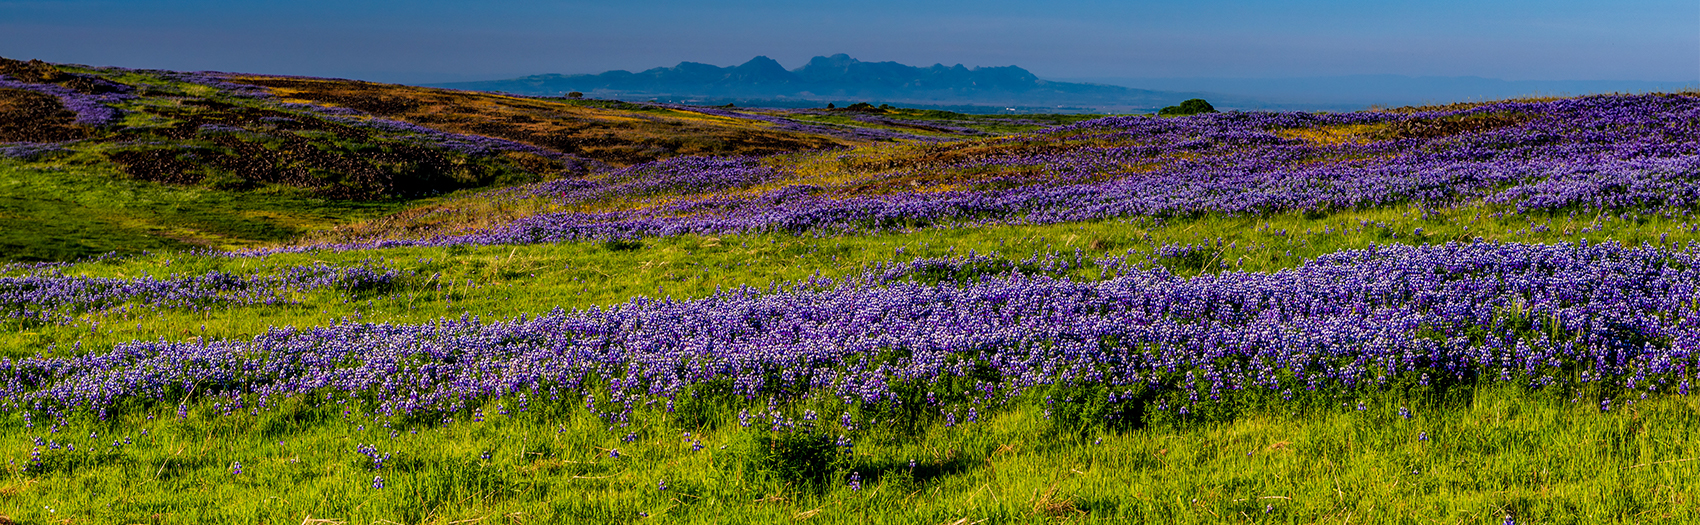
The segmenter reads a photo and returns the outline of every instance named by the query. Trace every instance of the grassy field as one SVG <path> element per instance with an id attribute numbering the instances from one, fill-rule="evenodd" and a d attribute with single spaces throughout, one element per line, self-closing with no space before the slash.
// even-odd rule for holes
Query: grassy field
<path id="1" fill-rule="evenodd" d="M 472 314 L 494 320 L 558 308 L 577 309 L 618 304 L 636 297 L 698 298 L 740 286 L 766 287 L 818 276 L 840 279 L 877 263 L 980 253 L 1015 261 L 1046 256 L 1097 258 L 1125 256 L 1136 262 L 1164 266 L 1181 276 L 1230 271 L 1272 272 L 1322 255 L 1379 244 L 1469 242 L 1477 238 L 1498 242 L 1606 242 L 1686 245 L 1700 240 L 1700 224 L 1657 214 L 1572 218 L 1565 214 L 1515 214 L 1495 205 L 1434 211 L 1417 208 L 1394 208 L 1335 213 L 1319 219 L 1298 214 L 1253 217 L 1208 217 L 1185 221 L 1136 220 L 1032 226 L 927 229 L 878 235 L 821 237 L 774 235 L 707 237 L 691 235 L 643 240 L 634 247 L 603 242 L 501 246 L 413 247 L 355 251 L 317 251 L 252 258 L 197 255 L 177 252 L 80 264 L 64 270 L 67 274 L 119 278 L 219 273 L 261 274 L 296 265 L 322 262 L 338 266 L 370 262 L 404 272 L 391 289 L 353 293 L 316 292 L 301 294 L 292 306 L 237 306 L 186 312 L 150 308 L 143 303 L 84 313 L 73 326 L 25 325 L 0 320 L 10 330 L 0 334 L 0 356 L 23 357 L 48 348 L 104 348 L 121 341 L 190 337 L 239 338 L 258 334 L 273 326 L 313 326 L 331 319 L 356 318 L 372 322 L 414 323 Z M 1179 259 L 1154 256 L 1159 247 L 1201 246 L 1200 255 Z M 1078 279 L 1100 278 L 1091 262 L 1068 275 Z"/>
<path id="2" fill-rule="evenodd" d="M 258 409 L 192 395 L 187 406 L 136 405 L 103 420 L 85 414 L 50 430 L 7 415 L 0 451 L 10 461 L 0 493 L 0 513 L 17 522 L 296 523 L 310 518 L 352 523 L 448 523 L 470 520 L 529 522 L 595 521 L 993 523 L 1134 521 L 1283 523 L 1350 522 L 1582 523 L 1688 521 L 1700 513 L 1691 469 L 1700 447 L 1689 437 L 1700 425 L 1693 398 L 1659 396 L 1602 413 L 1592 392 L 1541 392 L 1497 386 L 1450 395 L 1384 394 L 1356 407 L 1327 395 L 1249 407 L 1234 417 L 1120 428 L 1048 418 L 1036 392 L 970 424 L 877 429 L 859 437 L 851 452 L 795 435 L 740 427 L 734 414 L 759 403 L 727 399 L 669 413 L 653 408 L 638 413 L 629 427 L 610 424 L 574 403 L 537 403 L 520 412 L 514 399 L 497 400 L 448 424 L 395 423 L 366 412 L 359 402 L 289 399 Z M 9 324 L 0 343 L 12 357 L 87 351 L 129 340 L 245 337 L 282 325 L 313 326 L 335 319 L 404 323 L 471 314 L 492 320 L 559 307 L 607 306 L 638 296 L 688 298 L 739 285 L 763 286 L 818 275 L 843 276 L 874 262 L 977 252 L 1015 258 L 1125 255 L 1183 273 L 1280 270 L 1317 255 L 1379 243 L 1489 241 L 1683 243 L 1698 240 L 1692 224 L 1660 216 L 1602 217 L 1584 224 L 1559 216 L 1504 214 L 1496 208 L 1466 207 L 1438 212 L 1396 208 L 1315 216 L 1209 217 L 1160 225 L 1147 221 L 920 231 L 856 237 L 692 236 L 646 240 L 638 247 L 591 243 L 304 253 L 248 259 L 174 253 L 80 264 L 61 270 L 69 274 L 107 277 L 225 272 L 255 275 L 306 262 L 375 263 L 403 270 L 406 276 L 388 290 L 301 293 L 289 307 L 235 306 L 188 312 L 134 304 L 86 313 L 70 325 Z M 1148 254 L 1173 243 L 1211 245 L 1208 259 L 1169 260 Z M 46 470 L 24 473 L 18 468 L 39 450 Z M 390 456 L 377 471 L 362 444 Z M 1089 264 L 1070 273 L 1081 280 L 1099 275 Z"/>
<path id="3" fill-rule="evenodd" d="M 62 261 L 89 258 L 110 252 L 133 253 L 145 250 L 236 249 L 280 242 L 342 223 L 381 216 L 418 204 L 400 200 L 360 201 L 325 199 L 283 186 L 266 191 L 232 191 L 201 187 L 186 187 L 129 179 L 90 155 L 79 155 L 51 162 L 27 163 L 0 157 L 0 250 L 8 261 Z"/>
<path id="4" fill-rule="evenodd" d="M 1042 403 L 1029 399 L 968 425 L 870 433 L 847 451 L 793 435 L 739 427 L 722 404 L 704 420 L 653 411 L 632 427 L 609 431 L 601 419 L 573 406 L 539 406 L 502 415 L 498 403 L 483 407 L 483 418 L 447 425 L 381 426 L 357 407 L 288 400 L 257 415 L 218 416 L 218 408 L 201 402 L 181 416 L 173 407 L 139 407 L 109 421 L 72 423 L 47 437 L 77 447 L 44 452 L 45 473 L 9 475 L 0 485 L 5 515 L 21 523 L 272 523 L 329 520 L 346 523 L 601 522 L 1042 523 L 1058 522 L 1271 523 L 1615 523 L 1688 522 L 1700 517 L 1691 459 L 1700 453 L 1690 436 L 1700 428 L 1692 398 L 1656 398 L 1607 414 L 1586 403 L 1514 390 L 1485 390 L 1442 402 L 1390 398 L 1371 402 L 1361 410 L 1313 402 L 1300 410 L 1255 412 L 1227 421 L 1126 430 L 1078 430 L 1041 416 Z M 20 432 L 16 419 L 7 422 L 6 443 L 26 441 L 40 432 Z M 827 474 L 809 476 L 810 464 L 829 464 Z M 383 465 L 357 449 L 371 445 Z M 782 455 L 767 444 L 788 444 Z M 28 454 L 13 444 L 8 456 Z"/>

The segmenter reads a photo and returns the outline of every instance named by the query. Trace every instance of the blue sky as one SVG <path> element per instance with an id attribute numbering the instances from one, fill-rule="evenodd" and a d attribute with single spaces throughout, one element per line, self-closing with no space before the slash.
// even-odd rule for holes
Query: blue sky
<path id="1" fill-rule="evenodd" d="M 1045 78 L 1120 77 L 1289 77 L 1374 74 L 1476 76 L 1514 80 L 1700 80 L 1700 3 L 1693 0 L 1515 1 L 1302 0 L 1285 2 L 1202 0 L 1183 2 L 1111 1 L 1062 2 L 985 0 L 824 2 L 765 0 L 706 2 L 647 0 L 608 2 L 362 0 L 0 0 L 0 56 L 99 65 L 334 76 L 396 82 L 425 82 L 503 78 L 536 73 L 592 73 L 612 69 L 640 70 L 689 60 L 729 66 L 763 54 L 794 68 L 814 56 L 845 52 L 859 59 L 913 64 L 1020 65 Z"/>

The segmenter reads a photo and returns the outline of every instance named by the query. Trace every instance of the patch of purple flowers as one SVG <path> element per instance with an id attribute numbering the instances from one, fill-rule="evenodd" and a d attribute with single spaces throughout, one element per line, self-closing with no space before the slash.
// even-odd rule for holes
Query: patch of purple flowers
<path id="1" fill-rule="evenodd" d="M 116 91 L 94 94 L 83 93 L 55 84 L 43 84 L 23 82 L 0 74 L 0 88 L 22 89 L 55 96 L 68 109 L 77 114 L 76 123 L 84 125 L 97 126 L 115 123 L 121 116 L 121 112 L 110 105 L 134 99 L 129 87 L 119 84 L 106 83 Z"/>
<path id="2" fill-rule="evenodd" d="M 1182 279 L 1161 268 L 1124 267 L 1100 281 L 1076 281 L 1024 270 L 935 282 L 918 278 L 944 270 L 979 271 L 987 258 L 928 260 L 874 268 L 846 282 L 814 279 L 768 290 L 742 288 L 690 301 L 639 298 L 625 304 L 486 322 L 472 317 L 411 325 L 348 323 L 309 328 L 278 327 L 250 339 L 181 342 L 137 341 L 87 355 L 0 360 L 0 407 L 54 417 L 134 403 L 176 403 L 191 386 L 202 397 L 242 399 L 312 395 L 328 399 L 367 399 L 383 418 L 471 411 L 490 400 L 518 394 L 575 398 L 609 422 L 627 423 L 635 408 L 689 394 L 696 385 L 721 384 L 745 400 L 825 398 L 838 405 L 882 407 L 925 402 L 932 415 L 991 406 L 1046 385 L 1097 385 L 1119 394 L 1148 389 L 1158 410 L 1194 413 L 1203 404 L 1231 402 L 1243 392 L 1329 391 L 1349 395 L 1385 388 L 1404 380 L 1508 383 L 1534 389 L 1606 383 L 1651 392 L 1673 391 L 1700 368 L 1700 317 L 1686 314 L 1700 298 L 1700 246 L 1682 249 L 1594 244 L 1549 245 L 1466 243 L 1435 246 L 1381 246 L 1327 255 L 1296 268 L 1269 273 L 1231 272 Z M 741 419 L 784 427 L 798 420 L 773 404 Z"/>
<path id="3" fill-rule="evenodd" d="M 22 142 L 0 145 L 0 156 L 28 161 L 45 156 L 69 151 L 59 144 Z"/>
<path id="4" fill-rule="evenodd" d="M 51 268 L 36 270 L 22 276 L 0 276 L 0 319 L 20 319 L 32 322 L 69 324 L 81 313 L 135 303 L 141 308 L 185 309 L 198 310 L 221 305 L 288 304 L 290 292 L 303 292 L 322 288 L 361 289 L 387 285 L 401 276 L 400 272 L 371 264 L 341 267 L 319 263 L 285 268 L 273 274 L 242 276 L 217 271 L 195 276 L 181 276 L 121 278 L 66 276 Z"/>
<path id="5" fill-rule="evenodd" d="M 749 187 L 725 165 L 750 161 L 670 160 L 621 170 L 646 177 L 642 183 L 619 177 L 565 180 L 499 192 L 497 198 L 547 197 L 569 203 L 615 195 L 632 188 L 680 195 L 661 203 L 617 211 L 544 213 L 473 232 L 454 232 L 424 239 L 396 239 L 298 248 L 356 249 L 406 245 L 511 244 L 623 239 L 684 234 L 789 233 L 860 233 L 943 225 L 1048 224 L 1132 217 L 1241 216 L 1283 212 L 1371 208 L 1406 203 L 1442 208 L 1468 202 L 1501 204 L 1524 210 L 1651 208 L 1682 211 L 1700 201 L 1700 97 L 1681 95 L 1617 95 L 1534 102 L 1506 102 L 1457 111 L 1407 115 L 1371 112 L 1317 115 L 1302 113 L 1219 113 L 1178 118 L 1108 117 L 1029 134 L 987 140 L 987 146 L 1009 145 L 1006 152 L 894 169 L 880 177 L 899 177 L 962 169 L 1008 169 L 1032 171 L 1011 188 L 926 192 L 895 190 L 881 194 L 844 193 L 845 188 L 782 184 L 786 177 L 776 173 L 760 191 L 724 192 L 716 189 Z M 1417 123 L 1463 121 L 1498 117 L 1514 123 L 1437 137 L 1401 136 L 1366 142 L 1315 143 L 1283 135 L 1288 131 L 1347 126 L 1379 126 L 1393 131 Z"/>

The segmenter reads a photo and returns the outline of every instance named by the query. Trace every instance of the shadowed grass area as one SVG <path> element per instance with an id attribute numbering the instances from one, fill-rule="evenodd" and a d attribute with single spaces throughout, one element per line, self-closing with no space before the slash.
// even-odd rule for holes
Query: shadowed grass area
<path id="1" fill-rule="evenodd" d="M 344 222 L 391 213 L 407 205 L 404 201 L 349 201 L 318 198 L 296 188 L 274 187 L 259 191 L 227 191 L 197 187 L 186 187 L 126 179 L 90 154 L 79 154 L 53 161 L 26 163 L 0 157 L 0 261 L 61 261 L 81 259 L 111 252 L 130 254 L 146 251 L 212 248 L 234 249 L 281 242 Z"/>

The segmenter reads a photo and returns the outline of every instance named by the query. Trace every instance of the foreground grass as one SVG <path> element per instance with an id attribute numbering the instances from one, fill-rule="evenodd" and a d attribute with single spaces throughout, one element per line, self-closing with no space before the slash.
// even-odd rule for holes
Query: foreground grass
<path id="1" fill-rule="evenodd" d="M 1215 421 L 1156 422 L 1145 428 L 1061 428 L 1032 394 L 969 425 L 925 424 L 915 432 L 881 428 L 857 437 L 853 453 L 815 457 L 825 474 L 807 479 L 783 475 L 789 460 L 764 452 L 768 433 L 738 426 L 739 399 L 699 407 L 692 418 L 642 408 L 626 428 L 592 417 L 577 398 L 532 402 L 526 411 L 511 397 L 446 421 L 393 421 L 372 417 L 357 401 L 273 400 L 269 406 L 233 406 L 228 399 L 192 399 L 180 419 L 176 406 L 131 406 L 103 422 L 85 414 L 56 429 L 43 420 L 28 428 L 16 413 L 0 417 L 0 516 L 20 523 L 268 523 L 326 519 L 344 523 L 633 522 L 651 518 L 682 522 L 1034 523 L 1038 522 L 1457 523 L 1630 523 L 1697 520 L 1700 406 L 1691 396 L 1620 399 L 1603 413 L 1596 395 L 1492 387 L 1443 402 L 1372 396 L 1364 410 L 1315 402 L 1302 409 L 1262 408 Z M 193 312 L 130 304 L 85 314 L 72 325 L 0 324 L 0 349 L 6 357 L 100 351 L 128 340 L 245 337 L 282 325 L 315 326 L 337 321 L 412 322 L 473 314 L 488 319 L 616 303 L 638 296 L 702 297 L 721 287 L 770 285 L 818 275 L 841 278 L 877 262 L 994 252 L 1003 258 L 1127 256 L 1134 263 L 1163 265 L 1182 275 L 1224 271 L 1278 271 L 1323 254 L 1375 244 L 1491 241 L 1681 243 L 1700 240 L 1692 220 L 1681 214 L 1517 214 L 1501 208 L 1474 205 L 1439 211 L 1400 207 L 1329 214 L 936 229 L 841 237 L 764 235 L 646 239 L 639 245 L 591 243 L 302 253 L 242 258 L 167 253 L 63 267 L 65 274 L 112 277 L 227 272 L 245 276 L 305 263 L 377 263 L 408 272 L 393 288 L 355 292 L 323 291 L 295 295 L 296 304 L 270 307 L 220 307 Z M 1165 244 L 1196 246 L 1185 258 L 1149 255 Z M 1089 263 L 1071 272 L 1076 279 L 1098 279 L 1102 269 Z M 361 444 L 392 456 L 376 470 Z M 45 460 L 39 470 L 23 470 L 37 450 Z"/>
<path id="2" fill-rule="evenodd" d="M 779 476 L 776 460 L 762 458 L 764 432 L 738 426 L 735 418 L 692 419 L 651 411 L 628 428 L 616 428 L 567 403 L 499 416 L 494 402 L 483 421 L 385 428 L 353 406 L 290 400 L 250 415 L 243 409 L 225 415 L 203 400 L 179 420 L 174 407 L 142 408 L 104 422 L 80 419 L 54 432 L 9 420 L 0 434 L 0 451 L 10 462 L 0 480 L 0 513 L 19 523 L 271 523 L 323 519 L 349 523 L 586 522 L 620 523 L 659 519 L 671 522 L 967 523 L 1114 522 L 1211 523 L 1503 523 L 1629 523 L 1700 520 L 1700 477 L 1695 476 L 1700 403 L 1690 397 L 1657 397 L 1602 413 L 1595 404 L 1499 386 L 1401 418 L 1396 408 L 1414 400 L 1383 399 L 1360 410 L 1259 411 L 1230 421 L 1122 430 L 1063 431 L 1030 399 L 971 425 L 926 427 L 917 434 L 883 431 L 859 440 L 852 453 L 832 458 L 837 469 L 813 481 Z M 44 452 L 48 473 L 20 473 L 36 436 L 77 447 Z M 389 456 L 380 469 L 356 449 L 368 443 Z M 858 491 L 847 482 L 850 471 L 863 480 Z"/>

